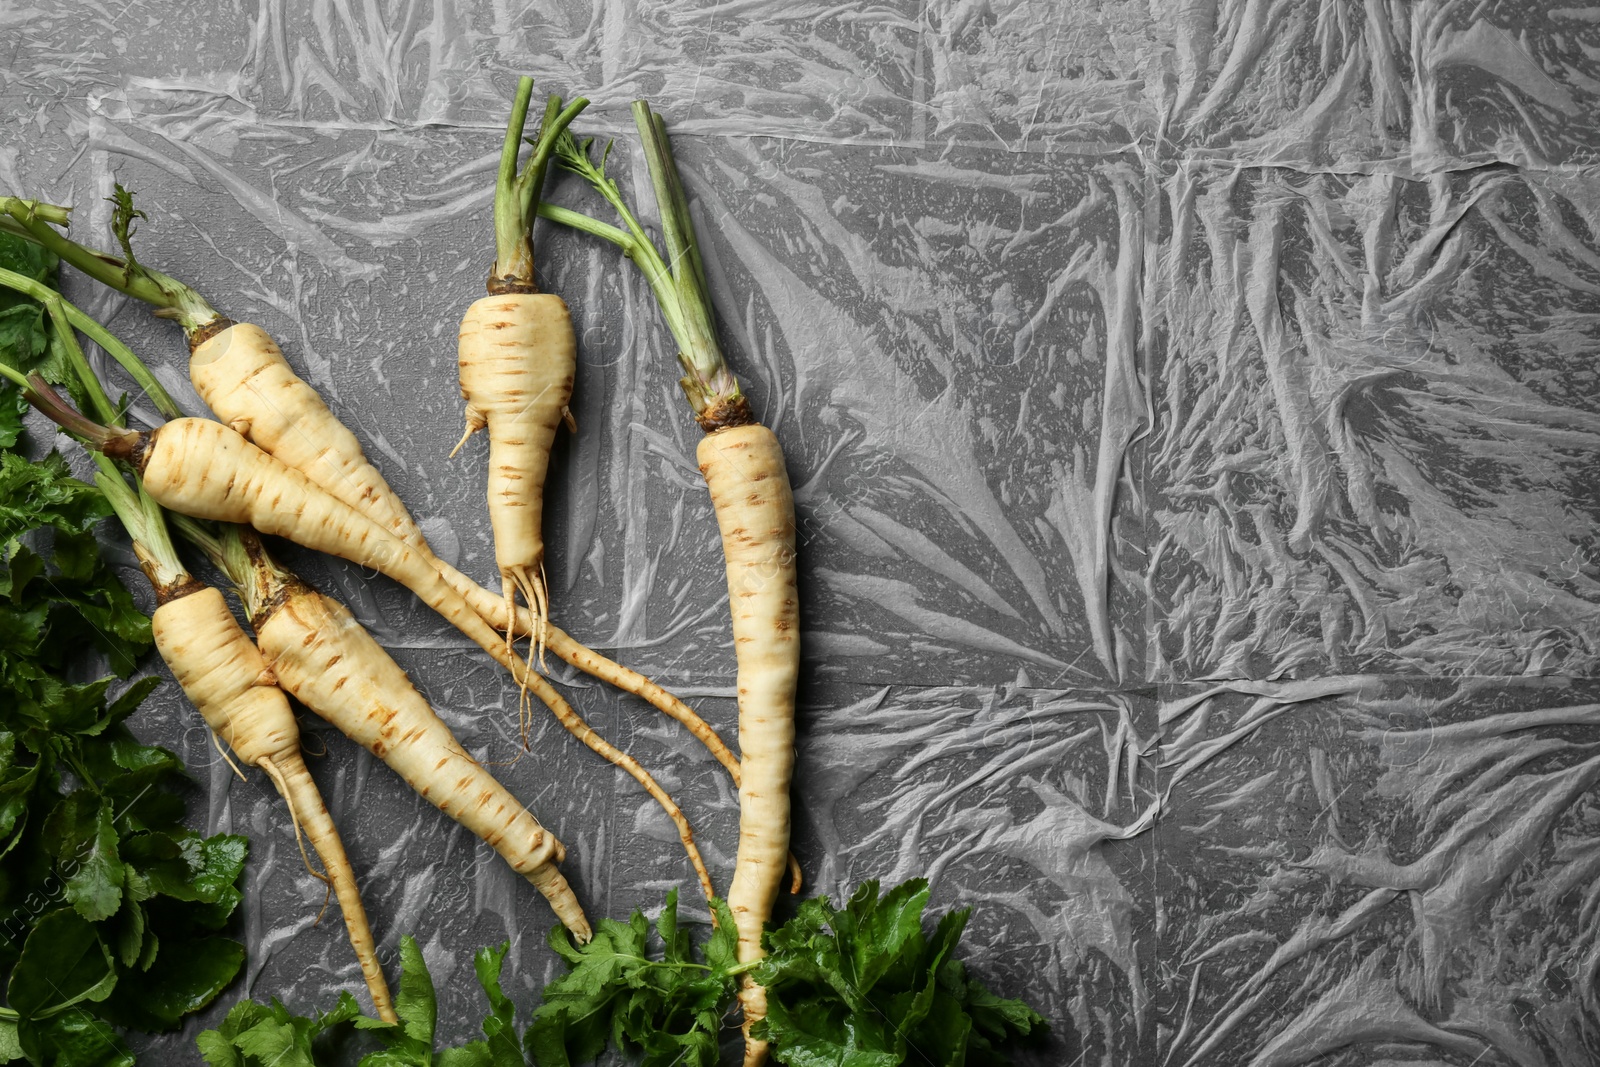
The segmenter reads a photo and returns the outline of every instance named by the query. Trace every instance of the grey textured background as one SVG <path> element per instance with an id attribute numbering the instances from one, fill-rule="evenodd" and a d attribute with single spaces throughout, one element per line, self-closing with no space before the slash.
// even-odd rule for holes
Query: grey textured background
<path id="1" fill-rule="evenodd" d="M 800 511 L 807 665 L 799 753 L 797 850 L 818 892 L 926 873 L 940 905 L 975 904 L 969 960 L 1004 992 L 1029 996 L 1059 1028 L 1042 1064 L 1588 1065 L 1600 1057 L 1600 808 L 1596 804 L 1600 645 L 1600 401 L 1593 352 L 1600 329 L 1600 8 L 1488 1 L 1196 0 L 1179 4 L 974 0 L 871 4 L 333 0 L 0 5 L 0 188 L 79 204 L 78 236 L 102 236 L 114 178 L 140 192 L 145 257 L 196 284 L 232 317 L 260 322 L 358 434 L 443 552 L 483 579 L 493 569 L 478 444 L 447 460 L 460 426 L 453 334 L 490 261 L 489 188 L 514 75 L 595 100 L 580 129 L 632 137 L 627 101 L 644 94 L 669 120 L 702 228 L 729 357 L 786 447 Z M 557 450 L 547 540 L 559 623 L 681 691 L 732 735 L 732 665 L 715 537 L 663 331 L 645 290 L 607 247 L 540 229 L 543 281 L 571 303 L 581 334 L 577 435 Z M 442 986 L 444 1030 L 468 1037 L 481 1014 L 469 952 L 509 936 L 515 995 L 526 1005 L 552 970 L 544 903 L 487 852 L 330 730 L 309 728 L 328 750 L 314 767 L 343 831 L 386 953 L 416 932 Z M 335 916 L 313 928 L 318 899 L 267 784 L 234 782 L 172 687 L 138 721 L 199 768 L 209 827 L 250 833 L 247 992 L 304 1006 L 359 981 Z M 668 824 L 640 792 L 547 722 L 504 780 L 570 847 L 567 869 L 591 915 L 621 915 L 691 877 Z M 475 753 L 514 760 L 515 692 L 504 676 L 391 585 L 323 561 L 294 558 L 374 629 Z M 736 837 L 734 796 L 692 740 L 638 704 L 558 674 L 581 711 L 676 790 L 724 886 Z M 69 287 L 186 390 L 177 332 L 73 279 Z M 152 1040 L 152 1063 L 194 1060 L 188 1033 Z M 612 165 L 627 186 L 643 169 L 621 144 Z M 596 207 L 569 179 L 550 198 Z"/>

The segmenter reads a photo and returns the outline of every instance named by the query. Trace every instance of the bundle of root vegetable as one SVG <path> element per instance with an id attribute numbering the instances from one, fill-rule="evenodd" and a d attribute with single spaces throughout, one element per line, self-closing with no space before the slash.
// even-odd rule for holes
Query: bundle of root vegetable
<path id="1" fill-rule="evenodd" d="M 57 293 L 0 270 L 0 282 L 42 302 L 70 368 L 65 379 L 0 367 L 25 398 L 92 453 L 101 489 L 122 521 L 159 602 L 153 621 L 157 648 L 187 696 L 239 763 L 262 770 L 281 795 L 296 833 L 311 844 L 340 907 L 376 1013 L 386 1023 L 397 1019 L 348 858 L 304 762 L 288 693 L 393 768 L 408 785 L 481 838 L 543 894 L 573 941 L 559 941 L 576 969 L 617 938 L 618 925 L 602 923 L 600 943 L 559 866 L 566 850 L 460 743 L 390 657 L 346 608 L 274 560 L 260 535 L 271 535 L 375 569 L 403 585 L 505 668 L 520 688 L 523 744 L 535 698 L 594 752 L 628 771 L 671 817 L 724 940 L 715 964 L 697 964 L 682 950 L 675 965 L 712 971 L 729 990 L 738 981 L 748 1066 L 764 1059 L 778 1016 L 769 1025 L 767 990 L 783 973 L 764 964 L 764 932 L 786 879 L 797 893 L 801 869 L 788 850 L 799 635 L 793 496 L 778 438 L 759 423 L 718 347 L 710 295 L 684 192 L 661 119 L 639 101 L 634 112 L 662 222 L 663 251 L 644 229 L 599 160 L 567 130 L 588 102 L 550 97 L 519 168 L 533 82 L 520 81 L 505 136 L 494 200 L 495 255 L 484 296 L 468 306 L 460 324 L 458 358 L 466 425 L 458 453 L 479 429 L 488 433 L 488 510 L 500 580 L 495 593 L 440 559 L 359 442 L 291 366 L 265 329 L 223 317 L 196 289 L 137 260 L 131 244 L 138 211 L 119 185 L 112 228 L 122 254 L 100 253 L 65 236 L 68 208 L 0 197 L 0 229 L 37 243 L 98 282 L 147 303 L 185 332 L 191 382 L 217 419 L 186 417 L 136 354 Z M 568 407 L 577 371 L 572 319 L 562 297 L 537 290 L 532 223 L 541 216 L 610 241 L 644 273 L 677 344 L 683 392 L 704 435 L 696 453 L 721 533 L 737 667 L 739 756 L 683 701 L 556 628 L 544 564 L 543 499 L 552 446 L 563 424 L 575 430 Z M 686 816 L 650 774 L 581 718 L 541 670 L 547 653 L 643 699 L 688 728 L 725 768 L 739 791 L 740 842 L 725 906 L 717 897 Z M 167 421 L 146 430 L 128 428 L 83 357 L 75 329 L 104 346 Z M 617 212 L 621 228 L 540 200 L 552 160 L 588 181 Z M 545 1012 L 534 1052 L 543 1062 L 596 1053 L 566 1008 Z M 212 564 L 242 603 L 253 641 L 217 590 L 195 577 L 178 550 L 173 531 Z M 695 1026 L 714 1031 L 718 1015 L 701 1013 Z"/>

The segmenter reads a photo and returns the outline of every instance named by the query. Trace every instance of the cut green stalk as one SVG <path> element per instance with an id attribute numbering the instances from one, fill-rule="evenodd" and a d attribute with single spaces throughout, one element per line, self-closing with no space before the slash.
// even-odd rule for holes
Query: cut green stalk
<path id="1" fill-rule="evenodd" d="M 139 264 L 130 251 L 134 219 L 144 215 L 132 208 L 132 195 L 119 184 L 116 189 L 113 230 L 126 255 L 119 257 L 91 249 L 62 236 L 48 223 L 67 209 L 12 197 L 0 197 L 0 211 L 11 220 L 6 229 L 32 240 L 55 253 L 62 260 L 113 289 L 152 305 L 157 316 L 177 320 L 193 346 L 231 323 L 191 287 L 163 273 Z"/>
<path id="2" fill-rule="evenodd" d="M 497 257 L 487 285 L 490 294 L 538 292 L 534 276 L 534 253 L 531 229 L 537 210 L 548 163 L 558 138 L 589 102 L 580 97 L 563 108 L 560 96 L 549 96 L 537 139 L 528 140 L 535 150 L 521 173 L 516 171 L 534 81 L 525 75 L 519 82 L 505 136 L 496 184 L 494 210 Z"/>
<path id="3" fill-rule="evenodd" d="M 94 481 L 110 504 L 129 535 L 133 549 L 160 602 L 164 603 L 196 588 L 197 583 L 184 566 L 175 549 L 165 523 L 163 509 L 150 498 L 134 475 L 137 491 L 128 486 L 118 465 L 101 451 L 94 451 L 91 456 L 97 468 Z M 85 390 L 96 418 L 108 429 L 124 429 L 125 421 L 104 390 L 77 341 L 65 309 L 68 305 L 54 292 L 46 288 L 43 301 L 58 341 Z"/>
<path id="4" fill-rule="evenodd" d="M 244 605 L 247 617 L 255 619 L 266 614 L 273 599 L 282 597 L 286 591 L 301 585 L 298 576 L 283 567 L 267 553 L 258 533 L 251 528 L 231 523 L 219 524 L 215 532 L 206 529 L 190 518 L 177 523 L 178 516 L 173 516 L 179 532 L 193 543 L 228 579 Z"/>
<path id="5" fill-rule="evenodd" d="M 103 454 L 94 453 L 97 469 L 93 480 L 111 505 L 128 534 L 141 567 L 154 589 L 159 603 L 165 603 L 198 589 L 201 585 L 187 570 L 177 553 L 164 520 L 165 513 L 140 486 L 137 492 L 128 486 L 116 464 Z"/>
<path id="6" fill-rule="evenodd" d="M 667 253 L 664 257 L 628 206 L 616 182 L 604 172 L 609 144 L 597 163 L 590 155 L 591 140 L 579 142 L 567 131 L 558 138 L 555 151 L 562 164 L 587 180 L 616 211 L 625 225 L 625 232 L 568 209 L 542 206 L 539 213 L 550 220 L 599 236 L 619 246 L 643 273 L 656 298 L 679 349 L 678 359 L 685 373 L 679 381 L 701 427 L 708 432 L 720 428 L 747 424 L 754 420 L 736 378 L 728 368 L 716 338 L 713 309 L 687 203 L 662 121 L 640 100 L 633 105 L 661 218 Z"/>
<path id="7" fill-rule="evenodd" d="M 0 217 L 0 228 L 25 236 L 25 225 L 36 221 L 40 221 L 64 227 L 70 224 L 71 207 L 50 204 L 8 196 L 0 196 L 0 212 L 4 212 L 4 217 Z"/>
<path id="8" fill-rule="evenodd" d="M 143 439 L 143 435 L 98 423 L 79 412 L 63 399 L 43 377 L 37 374 L 24 375 L 8 365 L 0 362 L 0 376 L 18 386 L 29 403 L 64 430 L 78 438 L 95 451 L 120 456 L 131 453 Z"/>
<path id="9" fill-rule="evenodd" d="M 89 315 L 66 300 L 48 286 L 15 272 L 0 268 L 0 285 L 26 295 L 48 307 L 55 300 L 71 327 L 81 331 L 113 357 L 155 405 L 158 411 L 167 418 L 180 417 L 181 411 L 175 401 L 140 359 L 114 335 Z"/>

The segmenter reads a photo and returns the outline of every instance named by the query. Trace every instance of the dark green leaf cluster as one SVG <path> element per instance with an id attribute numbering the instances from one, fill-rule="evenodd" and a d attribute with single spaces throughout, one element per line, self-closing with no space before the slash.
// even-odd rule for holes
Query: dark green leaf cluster
<path id="1" fill-rule="evenodd" d="M 59 454 L 35 463 L 8 449 L 0 452 L 0 967 L 7 1006 L 0 1010 L 0 1063 L 18 1059 L 61 1067 L 96 1067 L 133 1062 L 114 1026 L 162 1031 L 211 1001 L 235 976 L 244 958 L 242 945 L 217 935 L 241 899 L 236 883 L 246 855 L 245 839 L 223 835 L 206 839 L 181 825 L 188 777 L 173 753 L 138 742 L 125 722 L 160 679 L 144 678 L 111 699 L 115 678 L 128 676 L 151 643 L 149 624 L 101 555 L 92 530 L 109 509 L 96 488 L 71 477 Z M 114 674 L 94 681 L 75 681 L 97 671 L 102 658 Z"/>
<path id="2" fill-rule="evenodd" d="M 907 1062 L 941 1065 L 1007 1064 L 999 1049 L 1005 1043 L 1044 1032 L 1046 1022 L 1023 1002 L 999 998 L 969 976 L 954 952 L 969 916 L 967 909 L 944 914 L 929 937 L 921 924 L 930 893 L 926 881 L 917 878 L 880 895 L 877 881 L 865 882 L 842 909 L 835 909 L 825 896 L 804 902 L 792 920 L 767 934 L 768 955 L 752 973 L 768 990 L 768 1017 L 755 1031 L 772 1042 L 772 1057 L 792 1067 L 890 1067 Z"/>
<path id="3" fill-rule="evenodd" d="M 756 1029 L 770 1041 L 773 1058 L 792 1067 L 890 1067 L 907 1062 L 952 1065 L 1006 1064 L 1001 1046 L 1045 1031 L 1045 1021 L 1025 1003 L 999 998 L 969 976 L 953 952 L 969 918 L 966 910 L 943 915 L 929 936 L 922 928 L 929 892 L 926 881 L 913 879 L 880 897 L 878 882 L 866 882 L 841 910 L 823 896 L 803 903 L 792 920 L 766 933 L 768 956 L 753 967 L 752 976 L 768 988 L 768 1019 Z M 665 949 L 659 960 L 648 955 L 649 924 L 637 911 L 627 925 L 604 919 L 589 945 L 574 948 L 562 929 L 552 933 L 551 944 L 572 969 L 547 987 L 526 1041 L 539 1067 L 561 1067 L 595 1059 L 607 1045 L 643 1052 L 645 1067 L 710 1067 L 718 1062 L 717 1032 L 734 996 L 739 974 L 752 968 L 737 963 L 733 918 L 722 901 L 714 901 L 720 924 L 706 944 L 704 964 L 694 961 L 686 932 L 677 926 L 675 893 L 669 896 L 657 928 Z"/>
<path id="4" fill-rule="evenodd" d="M 66 368 L 53 350 L 54 338 L 44 307 L 32 298 L 5 287 L 0 287 L 0 361 L 23 373 L 38 371 L 54 382 L 64 376 Z M 14 234 L 0 232 L 0 267 L 52 288 L 56 286 L 58 260 L 55 254 Z M 0 386 L 0 447 L 13 448 L 21 429 L 21 416 L 26 407 L 15 387 L 7 383 Z"/>
<path id="5" fill-rule="evenodd" d="M 644 1067 L 713 1067 L 718 1061 L 717 1038 L 723 1015 L 735 991 L 736 937 L 733 916 L 723 901 L 713 901 L 719 924 L 704 945 L 704 963 L 695 960 L 688 931 L 678 924 L 676 889 L 670 891 L 655 928 L 662 950 L 659 957 L 651 955 L 651 923 L 637 910 L 626 924 L 603 918 L 589 944 L 574 947 L 564 928 L 553 929 L 549 942 L 571 970 L 548 985 L 526 1037 L 528 1049 L 539 1067 L 562 1067 L 595 1059 L 608 1044 L 642 1053 Z"/>
<path id="6" fill-rule="evenodd" d="M 400 1022 L 392 1024 L 363 1015 L 351 994 L 342 992 L 335 1009 L 312 1018 L 292 1015 L 275 997 L 269 1006 L 245 1000 L 235 1006 L 218 1029 L 203 1032 L 196 1041 L 207 1063 L 215 1067 L 317 1067 L 318 1061 L 315 1039 L 345 1023 L 368 1033 L 381 1047 L 360 1059 L 360 1067 L 525 1067 L 524 1055 L 515 1031 L 515 1009 L 498 981 L 509 944 L 479 950 L 474 961 L 476 974 L 491 1007 L 483 1023 L 484 1039 L 435 1052 L 436 996 L 431 976 L 415 940 L 408 935 L 402 940 L 400 989 L 394 1005 Z"/>

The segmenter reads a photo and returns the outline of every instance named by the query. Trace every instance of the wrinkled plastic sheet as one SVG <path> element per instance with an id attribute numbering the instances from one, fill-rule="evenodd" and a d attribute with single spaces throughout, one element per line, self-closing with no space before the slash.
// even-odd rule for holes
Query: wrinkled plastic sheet
<path id="1" fill-rule="evenodd" d="M 626 103 L 645 95 L 668 120 L 701 228 L 725 344 L 761 415 L 782 437 L 797 495 L 805 622 L 796 848 L 816 892 L 925 874 L 939 907 L 974 905 L 968 959 L 1001 992 L 1032 998 L 1057 1029 L 1036 1062 L 1099 1064 L 1586 1064 L 1597 1058 L 1596 791 L 1600 395 L 1592 353 L 1600 336 L 1600 8 L 1513 3 L 1250 0 L 1155 5 L 1007 0 L 830 6 L 799 3 L 266 3 L 190 9 L 139 0 L 0 9 L 0 187 L 78 204 L 76 234 L 103 242 L 113 180 L 139 191 L 143 256 L 198 285 L 232 316 L 262 323 L 359 436 L 443 553 L 484 579 L 494 558 L 482 507 L 482 445 L 447 459 L 460 428 L 453 332 L 490 259 L 489 192 L 513 76 L 595 101 L 578 128 L 619 141 L 611 166 L 636 203 L 649 204 Z M 554 456 L 547 537 L 559 622 L 673 686 L 731 736 L 733 668 L 715 540 L 665 335 L 646 290 L 607 247 L 540 226 L 541 280 L 570 303 L 580 330 L 579 431 Z M 592 917 L 652 906 L 690 876 L 669 823 L 635 786 L 544 722 L 518 758 L 515 692 L 505 677 L 387 581 L 289 553 L 384 640 L 457 733 L 570 848 L 567 870 Z M 476 946 L 510 939 L 509 986 L 525 1006 L 554 971 L 545 905 L 491 854 L 326 727 L 306 721 L 317 776 L 342 828 L 391 971 L 400 934 L 416 933 L 442 990 L 442 1031 L 470 1037 L 482 1008 L 467 965 Z M 248 832 L 247 978 L 232 990 L 307 1007 L 360 980 L 267 784 L 236 781 L 170 686 L 136 721 L 196 767 L 206 828 Z M 720 885 L 730 873 L 738 812 L 726 779 L 697 745 L 642 705 L 556 671 L 581 713 L 651 766 L 686 806 Z M 178 337 L 137 309 L 70 278 L 68 292 L 125 334 L 189 402 Z M 152 1062 L 183 1062 L 219 1005 L 181 1034 L 149 1039 Z M 600 210 L 570 178 L 551 199 Z"/>

